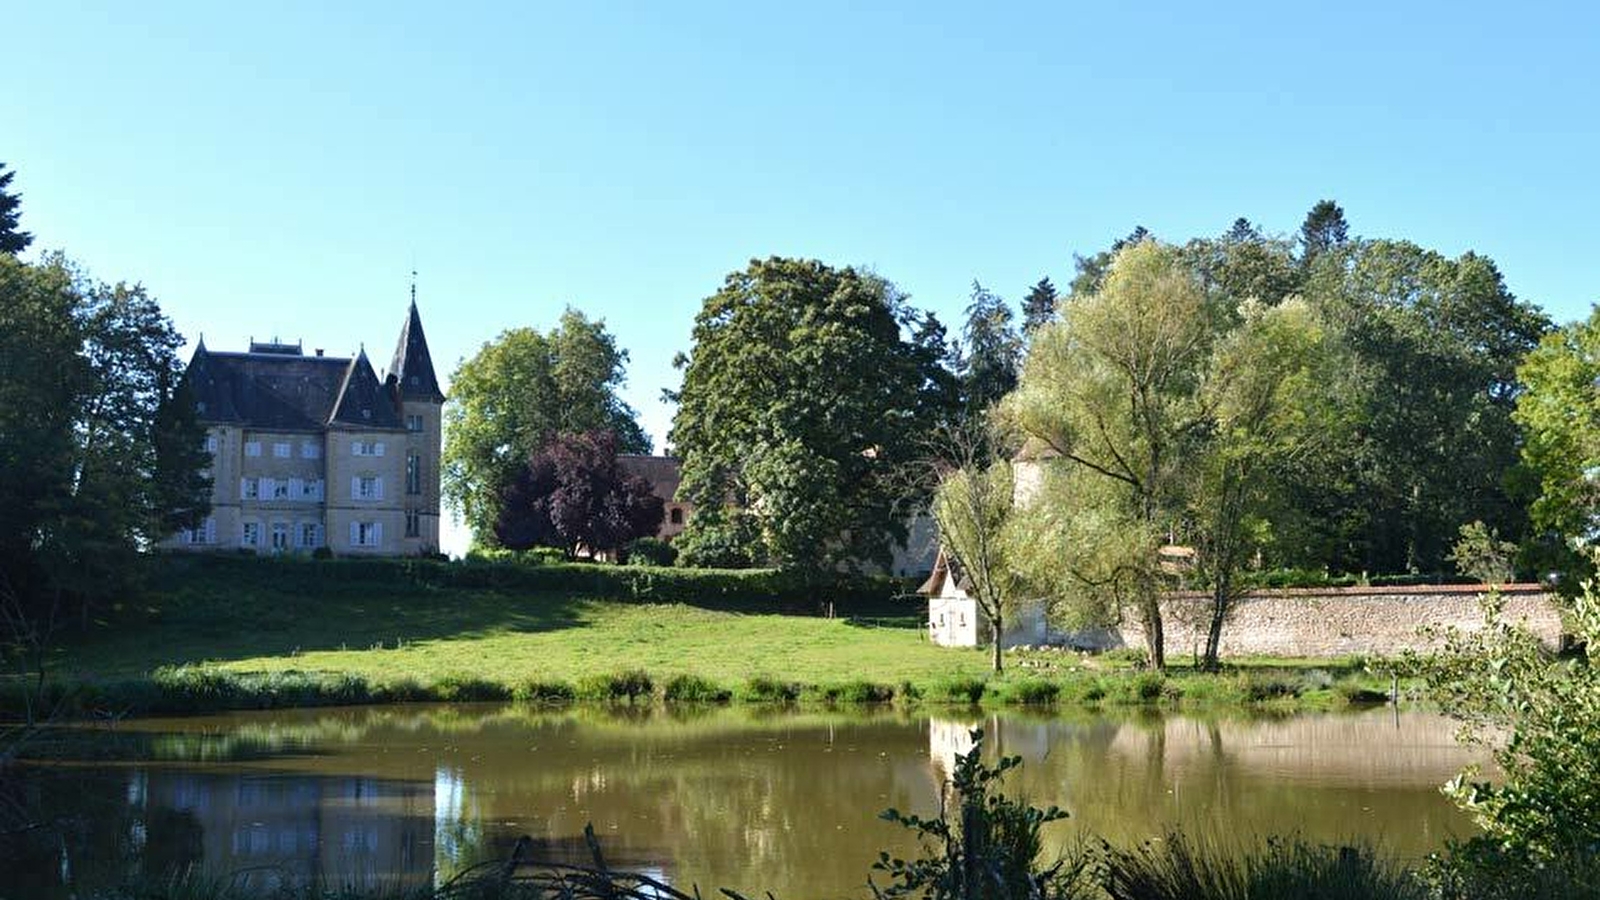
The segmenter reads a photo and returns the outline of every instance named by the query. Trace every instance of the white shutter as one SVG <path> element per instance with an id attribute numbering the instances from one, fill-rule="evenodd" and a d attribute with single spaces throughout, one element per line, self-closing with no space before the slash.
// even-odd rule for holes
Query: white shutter
<path id="1" fill-rule="evenodd" d="M 359 539 L 359 524 L 356 522 L 351 522 L 349 526 L 349 542 L 350 546 L 357 546 Z"/>
<path id="2" fill-rule="evenodd" d="M 353 499 L 360 499 L 360 478 L 353 476 L 351 479 L 350 498 Z"/>
<path id="3" fill-rule="evenodd" d="M 208 517 L 204 522 L 205 543 L 210 544 L 215 542 L 215 522 L 214 518 Z"/>
<path id="4" fill-rule="evenodd" d="M 320 501 L 325 499 L 325 486 L 323 480 L 320 479 L 316 481 L 315 490 L 315 498 Z"/>
<path id="5" fill-rule="evenodd" d="M 383 480 L 381 476 L 374 479 L 374 499 L 378 500 L 382 500 L 384 495 L 383 486 Z"/>
<path id="6" fill-rule="evenodd" d="M 384 456 L 385 446 L 384 442 L 377 442 L 374 446 L 374 455 L 380 457 Z"/>
<path id="7" fill-rule="evenodd" d="M 239 485 L 239 495 L 240 499 L 247 499 L 247 478 L 241 478 Z"/>
<path id="8" fill-rule="evenodd" d="M 276 497 L 275 490 L 275 479 L 269 478 L 262 478 L 260 485 L 260 494 L 263 499 L 273 499 Z"/>
<path id="9" fill-rule="evenodd" d="M 372 524 L 372 542 L 373 546 L 381 546 L 382 538 L 382 522 L 377 522 Z"/>
<path id="10" fill-rule="evenodd" d="M 289 478 L 289 499 L 292 501 L 298 501 L 302 499 L 305 492 L 303 479 Z"/>

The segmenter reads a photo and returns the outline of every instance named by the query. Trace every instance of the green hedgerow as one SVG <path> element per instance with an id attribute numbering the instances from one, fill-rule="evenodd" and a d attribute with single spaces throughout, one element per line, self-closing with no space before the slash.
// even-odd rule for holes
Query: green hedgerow
<path id="1" fill-rule="evenodd" d="M 753 676 L 739 690 L 737 696 L 742 701 L 760 703 L 794 702 L 801 696 L 802 688 L 798 683 L 783 681 L 766 676 Z"/>
<path id="2" fill-rule="evenodd" d="M 520 683 L 513 688 L 512 699 L 523 702 L 554 703 L 568 703 L 576 700 L 577 692 L 573 685 L 567 682 L 558 680 L 533 680 Z"/>
<path id="3" fill-rule="evenodd" d="M 952 676 L 935 681 L 926 692 L 929 699 L 944 702 L 976 704 L 983 698 L 988 684 L 984 679 L 976 677 Z"/>
<path id="4" fill-rule="evenodd" d="M 666 701 L 675 702 L 706 703 L 720 703 L 728 701 L 732 696 L 732 691 L 705 678 L 689 674 L 679 674 L 671 677 L 664 683 L 663 696 Z"/>
<path id="5" fill-rule="evenodd" d="M 862 680 L 847 681 L 849 682 L 820 685 L 816 688 L 819 698 L 831 703 L 879 703 L 892 701 L 895 694 L 893 686 Z"/>
<path id="6" fill-rule="evenodd" d="M 583 679 L 578 683 L 576 691 L 579 699 L 633 703 L 650 699 L 654 691 L 654 682 L 649 674 L 641 670 L 632 670 L 611 674 L 591 676 Z"/>

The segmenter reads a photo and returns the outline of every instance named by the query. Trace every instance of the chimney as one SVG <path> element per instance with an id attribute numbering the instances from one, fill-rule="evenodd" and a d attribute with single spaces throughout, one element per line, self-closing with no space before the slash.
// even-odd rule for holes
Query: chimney
<path id="1" fill-rule="evenodd" d="M 324 348 L 316 348 L 314 352 L 317 357 L 323 357 L 324 353 Z"/>

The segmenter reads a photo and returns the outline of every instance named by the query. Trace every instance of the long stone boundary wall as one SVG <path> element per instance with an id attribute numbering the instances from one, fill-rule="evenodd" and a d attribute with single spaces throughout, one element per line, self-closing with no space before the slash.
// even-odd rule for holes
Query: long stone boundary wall
<path id="1" fill-rule="evenodd" d="M 1483 625 L 1482 598 L 1490 588 L 1481 584 L 1438 586 L 1366 587 L 1258 591 L 1239 601 L 1223 631 L 1221 655 L 1232 657 L 1257 655 L 1323 657 L 1354 655 L 1393 656 L 1407 650 L 1429 650 L 1440 643 L 1419 633 L 1423 627 L 1477 629 Z M 1565 630 L 1554 598 L 1539 584 L 1502 585 L 1502 619 L 1523 624 L 1551 648 L 1559 647 Z M 1163 601 L 1165 642 L 1168 655 L 1186 655 L 1204 649 L 1209 601 L 1204 593 L 1174 593 Z M 1051 635 L 1059 642 L 1100 647 L 1144 647 L 1143 629 L 1131 621 L 1117 629 L 1097 634 Z"/>

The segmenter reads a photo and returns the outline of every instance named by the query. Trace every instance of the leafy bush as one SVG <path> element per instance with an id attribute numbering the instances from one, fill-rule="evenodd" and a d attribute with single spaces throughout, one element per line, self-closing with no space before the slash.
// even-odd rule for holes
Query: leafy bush
<path id="1" fill-rule="evenodd" d="M 666 681 L 663 690 L 664 700 L 675 702 L 719 703 L 728 701 L 732 695 L 732 691 L 699 676 L 687 674 L 673 675 Z"/>
<path id="2" fill-rule="evenodd" d="M 816 690 L 820 698 L 830 703 L 879 703 L 891 701 L 894 697 L 894 688 L 888 685 L 880 684 L 864 680 L 857 680 L 842 683 L 819 685 Z"/>
<path id="3" fill-rule="evenodd" d="M 980 702 L 986 690 L 986 683 L 984 679 L 966 676 L 949 676 L 934 682 L 930 687 L 927 693 L 929 699 L 945 702 L 953 702 L 973 704 Z"/>
<path id="4" fill-rule="evenodd" d="M 1111 664 L 1124 664 L 1139 668 L 1145 668 L 1148 664 L 1149 658 L 1146 650 L 1138 647 L 1121 647 L 1102 652 L 1099 656 L 1103 662 Z"/>
<path id="5" fill-rule="evenodd" d="M 628 565 L 644 565 L 668 567 L 673 565 L 678 557 L 678 551 L 669 542 L 653 537 L 643 537 L 630 542 L 624 549 L 624 556 Z"/>
<path id="6" fill-rule="evenodd" d="M 1026 677 L 1003 683 L 999 689 L 999 695 L 1002 702 L 1010 704 L 1043 705 L 1055 703 L 1060 693 L 1060 685 L 1053 681 L 1037 677 Z"/>
<path id="7" fill-rule="evenodd" d="M 591 676 L 580 681 L 576 687 L 578 699 L 623 702 L 631 703 L 651 698 L 655 686 L 650 675 L 639 669 L 605 675 Z"/>
<path id="8" fill-rule="evenodd" d="M 756 676 L 749 679 L 738 691 L 739 700 L 759 703 L 792 702 L 800 697 L 802 690 L 800 683 L 787 682 L 764 676 Z"/>
<path id="9" fill-rule="evenodd" d="M 1239 682 L 1242 697 L 1247 702 L 1257 703 L 1297 697 L 1302 693 L 1303 687 L 1300 681 L 1290 676 L 1250 673 L 1240 677 Z"/>
<path id="10" fill-rule="evenodd" d="M 558 680 L 534 680 L 521 683 L 514 687 L 512 693 L 513 699 L 525 702 L 552 703 L 567 703 L 576 699 L 577 692 L 573 685 L 567 682 Z"/>
<path id="11" fill-rule="evenodd" d="M 313 560 L 330 560 L 334 558 L 333 550 L 326 546 L 319 546 L 313 550 L 311 556 Z"/>
<path id="12" fill-rule="evenodd" d="M 476 677 L 457 675 L 450 675 L 437 680 L 432 686 L 431 691 L 436 699 L 449 702 L 492 701 L 510 700 L 513 692 L 505 685 L 491 680 Z"/>
<path id="13" fill-rule="evenodd" d="M 1130 685 L 1133 696 L 1139 701 L 1149 703 L 1162 699 L 1166 681 L 1165 677 L 1156 672 L 1142 672 L 1133 678 Z"/>

